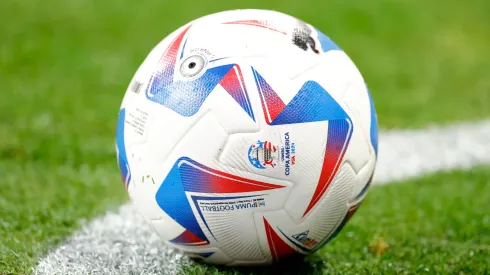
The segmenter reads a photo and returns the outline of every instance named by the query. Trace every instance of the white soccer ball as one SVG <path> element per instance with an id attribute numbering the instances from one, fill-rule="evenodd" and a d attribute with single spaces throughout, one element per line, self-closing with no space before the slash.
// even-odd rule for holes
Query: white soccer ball
<path id="1" fill-rule="evenodd" d="M 234 10 L 209 15 L 191 22 L 172 33 L 154 48 L 137 71 L 124 97 L 118 119 L 116 148 L 123 180 L 131 199 L 167 243 L 209 263 L 232 265 L 266 264 L 296 253 L 307 254 L 316 250 L 333 238 L 355 211 L 364 197 L 375 169 L 378 131 L 374 106 L 363 78 L 351 59 L 329 38 L 311 25 L 279 12 L 262 10 Z"/>

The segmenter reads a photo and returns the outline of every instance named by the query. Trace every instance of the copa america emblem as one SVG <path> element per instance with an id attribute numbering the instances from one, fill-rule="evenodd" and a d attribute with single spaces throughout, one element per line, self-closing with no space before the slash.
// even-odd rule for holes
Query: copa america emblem
<path id="1" fill-rule="evenodd" d="M 253 144 L 249 147 L 248 154 L 248 158 L 250 163 L 255 167 L 261 169 L 271 168 L 275 168 L 277 164 L 279 157 L 279 152 L 278 147 L 273 144 L 269 141 L 262 141 L 258 140 L 255 144 Z"/>

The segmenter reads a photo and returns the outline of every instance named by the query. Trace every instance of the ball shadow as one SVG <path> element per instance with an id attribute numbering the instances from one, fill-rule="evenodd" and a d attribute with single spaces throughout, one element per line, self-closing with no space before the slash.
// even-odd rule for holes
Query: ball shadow
<path id="1" fill-rule="evenodd" d="M 227 273 L 236 274 L 247 274 L 288 275 L 311 274 L 321 274 L 326 264 L 325 260 L 313 254 L 306 257 L 301 255 L 293 256 L 285 259 L 273 265 L 261 266 L 239 267 L 216 267 L 219 271 Z"/>

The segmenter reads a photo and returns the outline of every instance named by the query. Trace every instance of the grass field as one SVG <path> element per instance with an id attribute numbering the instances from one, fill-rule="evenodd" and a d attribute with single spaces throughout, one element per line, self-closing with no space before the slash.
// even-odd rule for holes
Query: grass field
<path id="1" fill-rule="evenodd" d="M 192 19 L 209 13 L 232 8 L 260 8 L 273 9 L 292 14 L 322 29 L 350 55 L 363 73 L 373 94 L 382 128 L 417 128 L 433 124 L 485 118 L 490 115 L 490 4 L 487 0 L 455 1 L 409 1 L 395 0 L 373 1 L 247 1 L 237 5 L 230 1 L 156 1 L 2 0 L 0 4 L 0 205 L 0 274 L 27 274 L 40 258 L 80 227 L 80 222 L 102 214 L 127 200 L 117 169 L 114 147 L 114 132 L 119 104 L 131 77 L 150 49 L 172 30 Z M 472 171 L 429 176 L 419 181 L 373 188 L 361 210 L 335 241 L 308 259 L 315 272 L 343 272 L 362 273 L 367 272 L 488 273 L 490 234 L 488 210 L 490 173 L 486 166 Z M 213 268 L 199 265 L 187 268 L 190 273 L 219 272 Z"/>

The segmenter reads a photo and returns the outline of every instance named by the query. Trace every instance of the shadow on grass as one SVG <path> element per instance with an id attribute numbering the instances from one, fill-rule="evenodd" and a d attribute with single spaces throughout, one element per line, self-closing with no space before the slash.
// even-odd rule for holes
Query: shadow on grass
<path id="1" fill-rule="evenodd" d="M 237 267 L 231 267 L 211 266 L 200 263 L 196 263 L 201 266 L 206 270 L 206 274 L 247 274 L 259 274 L 276 275 L 274 274 L 283 275 L 315 274 L 322 274 L 322 272 L 325 268 L 326 260 L 322 259 L 317 254 L 313 254 L 306 257 L 300 255 L 287 258 L 278 263 L 273 265 L 263 266 Z"/>

